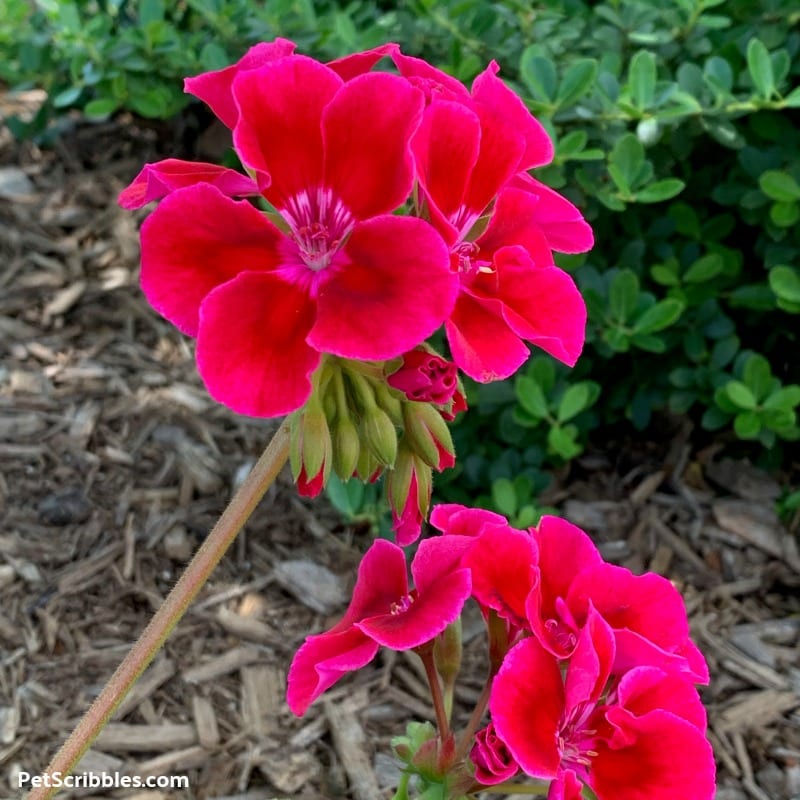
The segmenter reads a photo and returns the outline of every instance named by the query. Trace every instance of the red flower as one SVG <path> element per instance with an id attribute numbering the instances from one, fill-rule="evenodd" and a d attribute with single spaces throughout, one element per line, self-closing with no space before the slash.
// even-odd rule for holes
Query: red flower
<path id="1" fill-rule="evenodd" d="M 614 661 L 614 634 L 598 614 L 591 610 L 563 677 L 558 660 L 534 638 L 525 639 L 509 651 L 493 685 L 490 707 L 496 730 L 523 771 L 536 778 L 553 779 L 548 798 L 570 800 L 580 798 L 580 783 L 588 784 L 599 800 L 671 800 L 677 796 L 687 800 L 711 800 L 714 794 L 714 762 L 712 750 L 703 733 L 705 724 L 701 703 L 689 681 L 649 667 L 627 673 L 610 695 L 604 696 Z"/>
<path id="2" fill-rule="evenodd" d="M 493 724 L 491 721 L 488 726 L 479 731 L 475 735 L 475 743 L 471 751 L 470 758 L 475 766 L 475 779 L 483 785 L 494 785 L 509 780 L 517 774 L 519 767 L 503 741 L 497 735 Z"/>
<path id="3" fill-rule="evenodd" d="M 239 413 L 275 417 L 303 405 L 311 390 L 309 378 L 324 352 L 355 359 L 380 360 L 396 357 L 429 336 L 451 312 L 458 280 L 450 272 L 445 244 L 425 221 L 390 214 L 409 195 L 415 175 L 408 143 L 421 118 L 423 95 L 401 78 L 383 73 L 361 74 L 346 83 L 334 69 L 306 57 L 282 54 L 289 45 L 279 39 L 254 69 L 240 65 L 197 83 L 226 122 L 234 123 L 234 145 L 268 201 L 282 215 L 282 230 L 247 202 L 236 202 L 206 183 L 182 188 L 167 196 L 142 227 L 142 288 L 153 306 L 183 331 L 197 337 L 198 368 L 212 395 Z M 338 65 L 346 73 L 357 71 L 360 60 Z M 237 119 L 230 117 L 229 94 L 233 99 Z"/>
<path id="4" fill-rule="evenodd" d="M 432 640 L 457 618 L 470 592 L 470 574 L 458 564 L 468 541 L 460 536 L 422 541 L 410 566 L 415 588 L 409 590 L 404 553 L 401 548 L 385 540 L 376 540 L 362 559 L 351 602 L 342 620 L 326 633 L 308 637 L 295 655 L 288 676 L 287 702 L 295 714 L 302 715 L 313 701 L 349 671 L 363 667 L 373 659 L 381 645 L 397 650 L 411 649 Z"/>
<path id="5" fill-rule="evenodd" d="M 420 402 L 429 402 L 439 405 L 445 405 L 451 402 L 458 388 L 458 375 L 456 365 L 422 347 L 417 347 L 403 355 L 400 367 L 387 378 L 388 384 L 399 391 L 403 392 L 409 400 Z"/>

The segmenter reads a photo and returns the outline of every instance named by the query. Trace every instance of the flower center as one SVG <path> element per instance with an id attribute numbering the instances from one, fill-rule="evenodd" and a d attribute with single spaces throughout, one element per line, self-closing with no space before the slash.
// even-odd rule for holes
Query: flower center
<path id="1" fill-rule="evenodd" d="M 578 704 L 562 721 L 558 741 L 559 748 L 561 752 L 563 766 L 574 769 L 579 775 L 584 774 L 590 765 L 591 759 L 597 756 L 597 752 L 593 749 L 594 741 L 597 731 L 586 727 L 594 709 L 594 704 L 587 702 Z"/>
<path id="2" fill-rule="evenodd" d="M 390 614 L 396 616 L 408 611 L 415 599 L 412 594 L 408 594 L 390 605 Z"/>
<path id="3" fill-rule="evenodd" d="M 490 274 L 496 272 L 491 262 L 484 259 L 477 258 L 480 248 L 475 242 L 462 242 L 454 247 L 453 252 L 457 261 L 457 271 L 461 274 L 467 276 L 472 276 L 479 273 L 486 274 Z"/>
<path id="4" fill-rule="evenodd" d="M 293 238 L 298 247 L 303 262 L 313 271 L 318 271 L 327 267 L 347 236 L 353 229 L 355 222 L 352 214 L 330 189 L 319 188 L 311 191 L 304 190 L 293 197 L 281 211 L 291 230 Z"/>

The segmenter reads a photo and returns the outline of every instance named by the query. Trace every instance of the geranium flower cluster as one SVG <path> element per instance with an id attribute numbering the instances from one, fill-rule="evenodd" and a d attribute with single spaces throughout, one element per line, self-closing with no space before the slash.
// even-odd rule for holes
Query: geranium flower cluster
<path id="1" fill-rule="evenodd" d="M 169 159 L 146 166 L 119 198 L 129 210 L 161 200 L 142 226 L 141 288 L 155 309 L 196 341 L 198 369 L 211 395 L 238 413 L 266 417 L 297 413 L 293 428 L 293 472 L 302 492 L 312 495 L 322 489 L 332 469 L 342 477 L 374 478 L 385 468 L 393 475 L 387 490 L 403 543 L 414 540 L 429 504 L 431 473 L 452 465 L 453 450 L 440 422 L 465 407 L 458 386 L 458 370 L 481 382 L 508 377 L 526 360 L 530 342 L 570 365 L 574 364 L 583 346 L 586 315 L 583 300 L 569 275 L 554 265 L 552 251 L 583 252 L 592 246 L 592 231 L 571 203 L 530 176 L 527 170 L 547 164 L 553 157 L 552 141 L 520 100 L 498 77 L 494 62 L 476 78 L 470 90 L 450 76 L 390 44 L 324 64 L 296 52 L 294 43 L 280 39 L 252 47 L 236 65 L 186 79 L 186 90 L 204 102 L 231 131 L 234 149 L 247 174 L 212 164 Z M 453 362 L 447 362 L 423 343 L 443 325 Z M 372 70 L 383 57 L 391 58 L 396 73 Z"/>
<path id="2" fill-rule="evenodd" d="M 440 505 L 432 511 L 431 522 L 443 535 L 422 541 L 410 565 L 414 588 L 409 588 L 403 551 L 385 540 L 375 542 L 362 561 L 351 604 L 342 620 L 328 632 L 308 637 L 297 653 L 289 673 L 288 704 L 298 715 L 342 676 L 371 662 L 381 646 L 425 654 L 459 616 L 468 597 L 476 600 L 487 622 L 491 668 L 483 703 L 476 710 L 475 725 L 458 747 L 429 740 L 410 753 L 406 742 L 400 751 L 410 770 L 448 787 L 459 787 L 453 798 L 508 781 L 519 774 L 549 781 L 550 800 L 578 800 L 587 785 L 599 800 L 673 799 L 710 800 L 714 793 L 714 758 L 705 734 L 706 716 L 694 684 L 709 681 L 705 658 L 691 641 L 685 609 L 679 593 L 669 581 L 655 574 L 634 575 L 627 569 L 606 563 L 586 533 L 561 518 L 545 516 L 533 530 L 514 530 L 500 514 L 454 505 Z M 476 732 L 488 702 L 490 723 Z"/>

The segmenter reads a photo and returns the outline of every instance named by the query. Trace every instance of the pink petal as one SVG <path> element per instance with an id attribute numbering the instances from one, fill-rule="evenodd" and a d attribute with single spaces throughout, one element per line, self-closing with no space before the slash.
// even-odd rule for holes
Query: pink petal
<path id="1" fill-rule="evenodd" d="M 408 217 L 381 216 L 356 225 L 344 248 L 343 263 L 333 265 L 321 273 L 317 320 L 308 340 L 312 346 L 324 352 L 355 359 L 384 359 L 393 358 L 418 345 L 440 326 L 451 310 L 457 289 L 457 278 L 449 271 L 449 258 L 445 244 L 431 226 L 422 220 Z"/>
<path id="2" fill-rule="evenodd" d="M 232 86 L 235 76 L 241 71 L 255 69 L 280 58 L 292 55 L 295 49 L 295 44 L 286 39 L 278 38 L 271 42 L 258 44 L 250 48 L 236 64 L 220 70 L 208 72 L 185 80 L 185 91 L 194 95 L 205 102 L 222 122 L 230 128 L 234 127 L 238 118 L 238 110 L 232 95 Z"/>
<path id="3" fill-rule="evenodd" d="M 215 288 L 201 304 L 197 346 L 198 369 L 211 395 L 238 413 L 261 417 L 273 417 L 289 413 L 303 405 L 311 392 L 310 375 L 319 364 L 320 354 L 307 345 L 305 339 L 314 319 L 314 307 L 304 290 L 270 273 L 244 272 L 231 281 Z"/>
<path id="4" fill-rule="evenodd" d="M 529 350 L 520 339 L 509 327 L 503 317 L 503 308 L 499 300 L 474 296 L 464 289 L 459 296 L 452 314 L 445 327 L 453 359 L 460 369 L 476 381 L 485 382 L 506 378 L 513 374 L 529 356 Z"/>
<path id="5" fill-rule="evenodd" d="M 479 537 L 464 559 L 463 564 L 471 570 L 473 587 L 472 594 L 483 607 L 496 610 L 501 617 L 518 626 L 525 624 L 525 602 L 536 581 L 537 572 L 538 552 L 535 542 L 530 534 L 508 527 L 488 527 Z"/>
<path id="6" fill-rule="evenodd" d="M 600 800 L 653 800 L 712 800 L 715 793 L 715 772 L 713 751 L 704 735 L 692 724 L 668 712 L 658 710 L 630 720 L 628 734 L 634 741 L 630 746 L 614 749 L 599 742 L 594 746 L 599 754 L 593 759 L 588 782 Z"/>
<path id="7" fill-rule="evenodd" d="M 287 703 L 295 715 L 303 716 L 310 704 L 348 672 L 361 668 L 372 661 L 380 646 L 355 628 L 349 628 L 341 632 L 308 637 L 295 655 L 288 673 Z"/>
<path id="8" fill-rule="evenodd" d="M 488 726 L 475 734 L 475 743 L 471 751 L 470 758 L 475 766 L 475 780 L 484 785 L 494 785 L 509 780 L 517 774 L 519 768 L 502 740 L 497 735 L 494 729 L 494 725 L 491 721 Z"/>
<path id="9" fill-rule="evenodd" d="M 446 534 L 468 536 L 479 536 L 488 525 L 506 527 L 508 523 L 507 519 L 501 515 L 487 510 L 470 508 L 457 504 L 439 504 L 433 508 L 430 518 L 431 525 Z"/>
<path id="10" fill-rule="evenodd" d="M 422 59 L 404 55 L 398 51 L 392 54 L 392 59 L 403 77 L 411 80 L 414 85 L 426 88 L 426 96 L 441 96 L 446 99 L 457 98 L 469 102 L 470 98 L 468 90 L 458 80 L 434 67 Z"/>
<path id="11" fill-rule="evenodd" d="M 480 119 L 481 139 L 479 156 L 472 173 L 464 200 L 465 206 L 476 213 L 482 213 L 506 182 L 517 171 L 521 154 L 524 149 L 524 140 L 517 130 L 487 111 L 479 104 L 476 109 Z"/>
<path id="12" fill-rule="evenodd" d="M 499 193 L 486 230 L 476 241 L 482 256 L 488 257 L 503 247 L 511 245 L 518 245 L 524 247 L 537 267 L 551 266 L 553 262 L 550 245 L 543 231 L 536 223 L 535 218 L 538 202 L 535 196 L 521 189 L 505 188 Z"/>
<path id="13" fill-rule="evenodd" d="M 511 180 L 510 185 L 528 192 L 536 202 L 537 206 L 532 216 L 532 221 L 541 228 L 548 241 L 550 247 L 557 252 L 570 253 L 581 253 L 590 250 L 594 244 L 594 236 L 591 228 L 579 211 L 571 202 L 546 185 L 534 179 L 526 173 L 520 173 Z"/>
<path id="14" fill-rule="evenodd" d="M 420 509 L 419 482 L 416 469 L 413 469 L 405 502 L 403 509 L 392 508 L 392 526 L 395 532 L 395 538 L 397 545 L 404 547 L 414 543 L 419 538 L 424 518 Z M 426 503 L 430 502 L 429 496 Z"/>
<path id="15" fill-rule="evenodd" d="M 632 669 L 622 676 L 616 690 L 616 702 L 627 712 L 636 716 L 642 716 L 654 710 L 661 709 L 668 711 L 686 720 L 703 732 L 706 728 L 707 718 L 705 709 L 697 691 L 691 682 L 679 675 L 667 673 L 657 668 L 643 666 Z"/>
<path id="16" fill-rule="evenodd" d="M 420 593 L 427 593 L 438 581 L 464 565 L 461 562 L 465 554 L 475 542 L 473 538 L 465 536 L 452 535 L 445 537 L 438 537 L 424 540 L 419 544 L 411 565 L 411 570 L 415 587 Z"/>
<path id="17" fill-rule="evenodd" d="M 166 197 L 145 221 L 141 231 L 142 262 L 141 281 L 143 292 L 155 309 L 188 335 L 197 336 L 199 306 L 204 298 L 216 287 L 232 279 L 243 270 L 273 270 L 279 263 L 278 247 L 284 235 L 247 201 L 234 201 L 224 196 L 218 189 L 204 183 L 177 190 Z"/>
<path id="18" fill-rule="evenodd" d="M 490 701 L 490 710 L 496 730 L 523 771 L 532 777 L 553 778 L 558 772 L 561 756 L 559 745 L 559 726 L 565 707 L 564 685 L 557 660 L 533 638 L 526 638 L 514 646 L 507 654 L 493 684 Z"/>
<path id="19" fill-rule="evenodd" d="M 324 110 L 322 117 L 322 131 L 325 155 L 325 183 L 358 220 L 393 211 L 407 199 L 413 185 L 414 170 L 409 141 L 422 119 L 423 94 L 399 77 L 385 73 L 370 73 L 355 78 L 344 85 Z"/>
<path id="20" fill-rule="evenodd" d="M 506 123 L 519 132 L 524 138 L 525 146 L 520 158 L 518 169 L 527 169 L 548 164 L 552 161 L 554 154 L 552 141 L 543 126 L 533 117 L 520 98 L 497 77 L 499 66 L 493 60 L 484 72 L 478 75 L 473 83 L 472 96 L 475 101 L 486 106 Z"/>
<path id="21" fill-rule="evenodd" d="M 583 348 L 587 315 L 585 303 L 573 280 L 567 273 L 555 266 L 534 267 L 527 252 L 521 247 L 506 247 L 496 252 L 494 261 L 499 281 L 498 295 L 504 304 L 503 317 L 514 333 L 570 366 L 575 364 Z"/>
<path id="22" fill-rule="evenodd" d="M 469 570 L 459 569 L 449 573 L 417 596 L 409 598 L 407 608 L 365 619 L 355 624 L 361 631 L 382 645 L 395 650 L 407 650 L 430 641 L 458 618 L 464 605 L 470 594 L 471 584 Z"/>
<path id="23" fill-rule="evenodd" d="M 617 656 L 615 661 L 614 672 L 621 673 L 642 665 L 652 666 L 669 673 L 679 674 L 695 683 L 708 683 L 708 668 L 703 658 L 698 665 L 685 656 L 685 647 L 681 646 L 673 648 L 657 644 L 647 635 L 624 628 L 615 630 L 615 638 L 617 645 Z"/>
<path id="24" fill-rule="evenodd" d="M 406 596 L 409 590 L 407 577 L 406 558 L 402 548 L 386 540 L 378 539 L 368 549 L 360 564 L 351 602 L 345 616 L 349 623 L 368 617 L 388 612 L 393 604 Z"/>
<path id="25" fill-rule="evenodd" d="M 570 657 L 566 675 L 565 687 L 567 712 L 577 708 L 582 703 L 589 702 L 596 703 L 604 691 L 613 667 L 615 652 L 615 644 L 613 631 L 600 615 L 591 610 L 585 625 L 578 636 L 576 647 Z"/>
<path id="26" fill-rule="evenodd" d="M 687 640 L 689 632 L 685 606 L 679 593 L 667 579 L 652 573 L 637 576 L 625 568 L 609 564 L 600 564 L 584 570 L 573 581 L 567 600 L 569 606 L 577 616 L 582 615 L 589 602 L 615 630 L 626 629 L 642 635 L 657 645 L 668 650 L 680 646 Z"/>
<path id="27" fill-rule="evenodd" d="M 257 69 L 239 72 L 233 83 L 233 95 L 241 112 L 233 134 L 236 149 L 244 164 L 258 173 L 260 187 L 270 186 L 266 196 L 279 210 L 285 208 L 290 200 L 300 194 L 322 187 L 323 177 L 323 136 L 321 126 L 323 110 L 343 85 L 342 79 L 332 70 L 308 57 L 296 56 L 269 63 Z"/>
<path id="28" fill-rule="evenodd" d="M 426 108 L 421 125 L 414 138 L 412 146 L 420 174 L 419 179 L 428 199 L 447 220 L 456 214 L 462 204 L 472 171 L 477 161 L 481 139 L 480 122 L 478 116 L 463 104 L 451 101 L 435 100 Z"/>
<path id="29" fill-rule="evenodd" d="M 369 50 L 345 56 L 327 63 L 328 67 L 336 72 L 343 80 L 347 81 L 369 71 L 384 56 L 391 55 L 399 51 L 399 45 L 392 43 L 388 43 Z"/>
<path id="30" fill-rule="evenodd" d="M 120 193 L 118 200 L 119 205 L 126 210 L 137 209 L 152 201 L 157 200 L 180 188 L 200 183 L 207 183 L 215 186 L 226 196 L 249 196 L 259 194 L 258 187 L 252 179 L 233 170 L 208 163 L 183 161 L 178 159 L 167 159 L 162 161 L 145 165 L 129 186 Z"/>

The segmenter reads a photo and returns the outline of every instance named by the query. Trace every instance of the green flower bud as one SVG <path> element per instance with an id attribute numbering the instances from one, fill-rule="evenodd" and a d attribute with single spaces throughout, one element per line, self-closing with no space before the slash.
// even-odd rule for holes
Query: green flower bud
<path id="1" fill-rule="evenodd" d="M 361 447 L 360 438 L 356 427 L 349 416 L 340 415 L 333 427 L 333 466 L 336 473 L 343 481 L 349 480 L 357 468 Z"/>
<path id="2" fill-rule="evenodd" d="M 435 666 L 445 685 L 452 685 L 461 667 L 462 651 L 462 625 L 460 616 L 442 632 L 436 639 L 434 643 L 433 654 Z"/>
<path id="3" fill-rule="evenodd" d="M 409 402 L 404 405 L 404 431 L 411 447 L 428 465 L 438 470 L 452 466 L 455 450 L 449 429 L 440 412 L 429 403 Z"/>
<path id="4" fill-rule="evenodd" d="M 385 466 L 393 465 L 397 456 L 398 439 L 395 425 L 385 411 L 376 405 L 366 411 L 361 423 L 361 431 L 365 442 L 379 463 Z"/>

